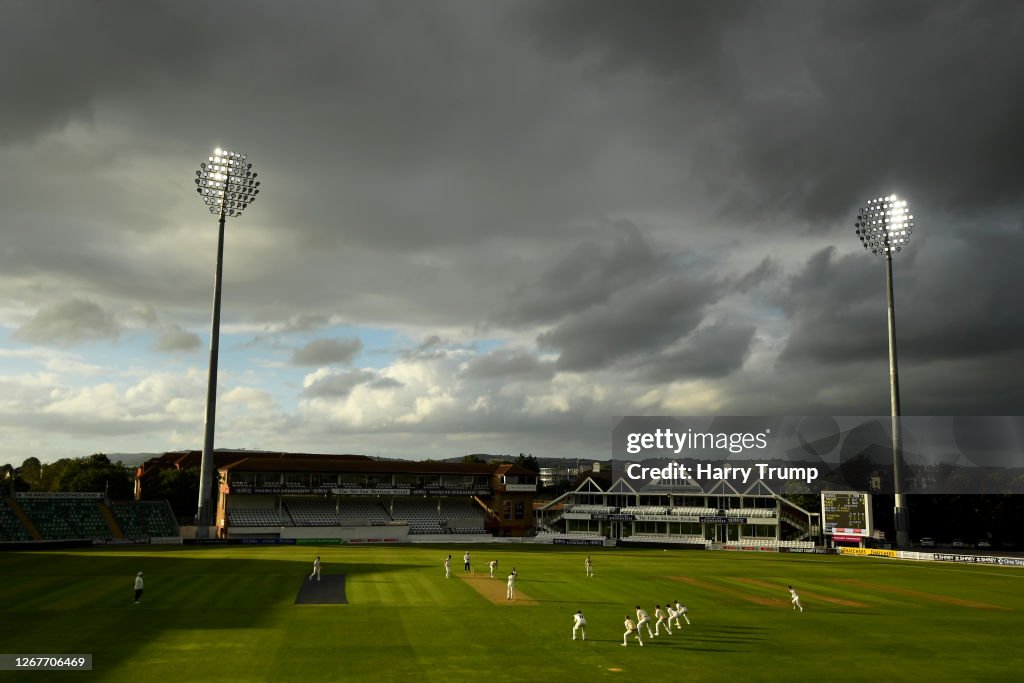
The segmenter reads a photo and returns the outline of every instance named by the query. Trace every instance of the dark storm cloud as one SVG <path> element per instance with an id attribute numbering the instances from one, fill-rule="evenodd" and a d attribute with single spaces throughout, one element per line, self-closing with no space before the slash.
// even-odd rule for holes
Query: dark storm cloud
<path id="1" fill-rule="evenodd" d="M 561 0 L 557 2 L 537 2 L 525 8 L 525 22 L 548 51 L 566 58 L 595 58 L 602 68 L 609 70 L 637 68 L 675 75 L 682 73 L 697 79 L 713 77 L 720 68 L 719 61 L 723 58 L 722 45 L 730 26 L 743 18 L 750 10 L 750 3 L 733 0 L 678 2 L 671 0 L 643 0 L 627 3 L 610 0 Z"/>
<path id="2" fill-rule="evenodd" d="M 673 348 L 638 362 L 636 366 L 640 378 L 652 383 L 664 383 L 702 378 L 723 378 L 740 369 L 749 352 L 756 330 L 753 325 L 718 323 L 697 329 L 682 341 L 678 348 Z"/>
<path id="3" fill-rule="evenodd" d="M 687 150 L 725 212 L 746 218 L 781 213 L 818 221 L 847 213 L 856 202 L 894 189 L 931 206 L 959 212 L 1018 201 L 1022 170 L 1016 150 L 1024 148 L 1024 88 L 1024 60 L 1019 59 L 1019 38 L 1024 32 L 1024 4 L 1005 2 L 917 2 L 724 3 L 706 0 L 699 2 L 585 2 L 537 3 L 529 25 L 549 54 L 564 57 L 589 54 L 600 66 L 596 80 L 625 72 L 644 73 L 661 85 L 662 96 L 651 99 L 673 113 L 686 116 L 690 131 L 710 135 L 705 144 L 686 145 L 687 129 L 678 129 L 673 143 L 669 129 L 648 118 L 648 129 L 672 149 Z M 695 108 L 716 113 L 718 121 L 694 122 L 687 114 Z"/>
<path id="4" fill-rule="evenodd" d="M 896 256 L 893 261 L 898 349 L 901 360 L 922 363 L 1003 354 L 1024 347 L 1024 320 L 1018 292 L 1024 291 L 1024 271 L 1017 266 L 1018 256 L 1024 248 L 1024 224 L 1000 225 L 998 220 L 982 221 L 966 234 L 985 235 L 984 239 L 964 238 L 946 233 L 921 240 Z M 887 346 L 885 275 L 884 259 L 862 252 L 839 258 L 831 248 L 817 252 L 791 281 L 782 302 L 792 317 L 790 338 L 780 359 L 784 362 L 818 361 L 838 363 L 863 360 L 885 354 Z"/>
<path id="5" fill-rule="evenodd" d="M 55 0 L 47 3 L 44 12 L 35 2 L 9 2 L 4 4 L 4 20 L 0 25 L 0 48 L 6 56 L 0 63 L 0 82 L 7 104 L 0 113 L 0 143 L 30 138 L 48 129 L 61 127 L 74 118 L 91 119 L 96 101 L 110 94 L 151 87 L 178 87 L 210 68 L 210 63 L 251 40 L 247 31 L 232 31 L 229 39 L 222 27 L 232 25 L 225 5 L 208 4 L 191 6 L 173 2 L 135 2 L 125 0 L 85 3 L 68 0 Z"/>
<path id="6" fill-rule="evenodd" d="M 70 344 L 99 339 L 117 339 L 122 328 L 113 315 L 93 302 L 75 298 L 42 308 L 27 322 L 12 333 L 14 339 L 24 342 L 42 344 Z"/>
<path id="7" fill-rule="evenodd" d="M 301 348 L 293 350 L 291 361 L 292 365 L 307 366 L 321 366 L 341 363 L 346 364 L 351 363 L 357 353 L 363 348 L 363 344 L 358 338 L 336 339 L 321 338 L 311 341 Z"/>
<path id="8" fill-rule="evenodd" d="M 556 367 L 560 370 L 583 371 L 609 367 L 620 360 L 660 350 L 695 329 L 701 321 L 706 307 L 720 296 L 723 286 L 719 283 L 696 278 L 677 277 L 630 289 L 617 294 L 604 305 L 592 307 L 583 312 L 568 316 L 551 330 L 538 336 L 538 345 L 542 348 L 557 350 L 560 354 Z"/>
<path id="9" fill-rule="evenodd" d="M 770 280 L 777 277 L 781 274 L 781 269 L 779 263 L 775 260 L 766 256 L 756 267 L 738 279 L 732 286 L 733 290 L 742 294 L 748 293 Z"/>
<path id="10" fill-rule="evenodd" d="M 621 222 L 616 226 L 618 233 L 611 244 L 590 241 L 579 244 L 537 279 L 509 295 L 510 300 L 505 309 L 497 314 L 496 322 L 503 325 L 516 326 L 546 323 L 562 319 L 565 315 L 580 312 L 605 303 L 617 292 L 638 283 L 648 282 L 671 272 L 672 261 L 665 254 L 659 253 L 632 223 Z"/>
<path id="11" fill-rule="evenodd" d="M 523 351 L 505 350 L 498 350 L 473 359 L 462 372 L 461 376 L 468 379 L 513 380 L 543 380 L 550 379 L 554 374 L 554 363 L 543 361 L 532 354 Z"/>
<path id="12" fill-rule="evenodd" d="M 887 343 L 885 323 L 884 274 L 880 269 L 885 261 L 861 253 L 839 258 L 835 256 L 835 248 L 829 247 L 818 252 L 809 259 L 801 272 L 794 277 L 781 303 L 791 315 L 791 330 L 789 340 L 779 360 L 812 359 L 822 362 L 843 362 L 863 359 L 867 356 L 877 356 Z"/>

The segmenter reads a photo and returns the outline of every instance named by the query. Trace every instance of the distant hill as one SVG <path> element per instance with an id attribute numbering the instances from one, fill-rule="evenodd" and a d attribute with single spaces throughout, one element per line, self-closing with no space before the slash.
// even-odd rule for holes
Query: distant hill
<path id="1" fill-rule="evenodd" d="M 611 460 L 607 458 L 579 458 L 564 458 L 536 457 L 539 467 L 576 467 L 577 461 L 582 469 L 590 469 L 594 462 L 601 463 L 601 469 L 608 469 L 611 465 Z M 488 462 L 492 460 L 503 460 L 514 461 L 518 455 L 477 453 L 471 454 Z M 462 462 L 465 456 L 444 458 L 441 462 L 448 462 L 455 463 Z"/>

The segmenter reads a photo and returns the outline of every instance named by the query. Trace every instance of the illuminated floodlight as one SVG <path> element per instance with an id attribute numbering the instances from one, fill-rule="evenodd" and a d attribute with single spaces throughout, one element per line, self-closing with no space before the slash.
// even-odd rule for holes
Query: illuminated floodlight
<path id="1" fill-rule="evenodd" d="M 914 216 L 906 201 L 894 194 L 869 200 L 859 209 L 855 224 L 856 233 L 865 249 L 873 254 L 883 256 L 886 264 L 886 290 L 888 315 L 890 399 L 891 403 L 894 500 L 894 516 L 896 535 L 896 548 L 910 547 L 909 516 L 904 501 L 902 481 L 902 433 L 900 420 L 901 412 L 899 390 L 893 285 L 892 255 L 908 245 L 915 226 Z"/>
<path id="2" fill-rule="evenodd" d="M 864 207 L 860 208 L 855 224 L 856 232 L 864 248 L 874 254 L 889 257 L 895 252 L 899 252 L 908 244 L 914 228 L 914 217 L 907 206 L 907 202 L 894 195 L 869 200 Z"/>
<path id="3" fill-rule="evenodd" d="M 219 338 L 225 222 L 227 217 L 240 217 L 243 211 L 254 202 L 260 191 L 260 183 L 246 155 L 217 147 L 195 173 L 196 190 L 211 213 L 218 216 L 219 227 L 211 333 L 208 384 L 196 525 L 196 536 L 202 538 L 208 537 L 213 523 L 214 502 L 211 495 L 214 488 L 214 444 L 219 347 Z"/>
<path id="4" fill-rule="evenodd" d="M 244 209 L 254 202 L 259 192 L 260 182 L 256 180 L 258 174 L 252 170 L 252 164 L 248 162 L 246 155 L 217 148 L 206 162 L 202 162 L 195 174 L 196 190 L 212 214 L 238 218 Z"/>

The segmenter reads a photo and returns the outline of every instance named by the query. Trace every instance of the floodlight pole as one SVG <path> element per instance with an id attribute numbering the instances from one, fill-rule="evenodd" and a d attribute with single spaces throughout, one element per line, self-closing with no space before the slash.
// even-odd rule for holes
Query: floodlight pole
<path id="1" fill-rule="evenodd" d="M 910 547 L 908 510 L 904 505 L 902 466 L 903 454 L 895 326 L 892 259 L 894 252 L 898 252 L 908 243 L 914 227 L 914 216 L 910 214 L 906 202 L 894 194 L 869 200 L 860 210 L 855 225 L 857 234 L 865 249 L 874 254 L 883 256 L 886 264 L 886 285 L 888 328 L 893 468 L 894 520 L 897 547 Z"/>
<path id="2" fill-rule="evenodd" d="M 209 163 L 203 162 L 195 173 L 196 190 L 211 213 L 217 215 L 219 227 L 214 289 L 203 448 L 200 472 L 199 495 L 196 518 L 196 537 L 208 538 L 210 527 L 215 524 L 213 486 L 216 475 L 214 453 L 215 422 L 217 389 L 223 260 L 226 217 L 237 218 L 257 198 L 260 182 L 256 181 L 257 173 L 252 171 L 252 164 L 247 162 L 247 155 L 217 148 L 208 159 Z"/>
<path id="3" fill-rule="evenodd" d="M 213 508 L 211 492 L 214 463 L 214 445 L 217 385 L 219 357 L 219 336 L 221 305 L 223 258 L 226 216 L 223 204 L 219 214 L 219 228 L 212 315 L 210 349 L 203 448 L 202 452 L 198 506 L 196 523 L 197 527 L 197 537 L 207 538 L 209 527 L 213 524 Z"/>
<path id="4" fill-rule="evenodd" d="M 896 533 L 896 544 L 898 548 L 910 548 L 910 543 L 908 510 L 904 505 L 902 479 L 902 444 L 901 415 L 897 361 L 897 346 L 895 330 L 895 318 L 893 284 L 892 253 L 890 249 L 885 254 L 886 270 L 886 290 L 887 296 L 889 355 L 893 464 L 894 504 L 894 521 Z"/>

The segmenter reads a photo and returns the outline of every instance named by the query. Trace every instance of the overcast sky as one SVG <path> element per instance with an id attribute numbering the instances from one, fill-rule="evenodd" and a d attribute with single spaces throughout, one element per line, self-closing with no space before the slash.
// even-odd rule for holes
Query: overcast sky
<path id="1" fill-rule="evenodd" d="M 201 448 L 217 228 L 191 183 L 198 165 L 218 146 L 247 153 L 264 185 L 257 201 L 227 226 L 216 445 L 220 447 L 438 458 L 477 452 L 606 458 L 617 418 L 626 415 L 887 415 L 889 408 L 884 261 L 862 250 L 852 223 L 866 199 L 895 192 L 907 200 L 918 224 L 909 247 L 893 259 L 903 410 L 917 415 L 1020 414 L 1024 411 L 1024 267 L 1024 58 L 1024 5 L 1017 2 L 478 1 L 282 2 L 0 2 L 0 461 Z"/>

